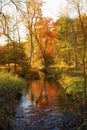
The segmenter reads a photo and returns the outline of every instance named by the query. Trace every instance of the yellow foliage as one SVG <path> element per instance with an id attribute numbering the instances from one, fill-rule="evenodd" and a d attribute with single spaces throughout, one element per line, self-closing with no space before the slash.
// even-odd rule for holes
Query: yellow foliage
<path id="1" fill-rule="evenodd" d="M 60 78 L 60 83 L 63 88 L 65 89 L 66 88 L 66 84 L 69 84 L 71 82 L 72 78 L 73 77 L 68 76 L 67 74 L 63 73 L 62 76 L 61 80 Z"/>

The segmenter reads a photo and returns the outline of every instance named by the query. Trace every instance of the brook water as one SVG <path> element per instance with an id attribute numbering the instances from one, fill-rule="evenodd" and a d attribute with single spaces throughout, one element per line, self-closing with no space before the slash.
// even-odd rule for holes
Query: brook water
<path id="1" fill-rule="evenodd" d="M 33 80 L 35 81 L 28 81 L 28 87 L 27 91 L 25 91 L 20 102 L 17 107 L 16 112 L 14 116 L 12 121 L 11 122 L 11 130 L 50 130 L 48 129 L 55 130 L 76 130 L 76 124 L 75 117 L 76 119 L 76 114 L 71 111 L 71 106 L 65 94 L 63 89 L 61 88 L 59 84 L 57 84 L 54 82 L 43 81 L 37 80 Z M 73 126 L 75 127 L 72 127 Z"/>

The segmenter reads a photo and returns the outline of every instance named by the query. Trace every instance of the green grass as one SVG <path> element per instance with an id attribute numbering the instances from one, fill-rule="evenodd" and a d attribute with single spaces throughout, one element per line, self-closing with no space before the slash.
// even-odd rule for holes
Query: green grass
<path id="1" fill-rule="evenodd" d="M 68 69 L 67 69 L 63 72 L 62 77 L 60 81 L 61 84 L 64 89 L 70 100 L 77 104 L 78 103 L 80 105 L 84 105 L 84 79 L 82 73 L 82 71 L 78 69 L 77 71 L 75 68 L 70 68 Z"/>
<path id="2" fill-rule="evenodd" d="M 84 99 L 84 95 L 83 86 L 84 82 L 82 78 L 78 77 L 74 77 L 70 79 L 70 83 L 69 81 L 67 85 L 66 83 L 66 88 L 65 89 L 66 93 L 69 97 L 70 100 L 75 102 L 80 103 L 81 106 L 81 102 L 82 103 Z"/>
<path id="3" fill-rule="evenodd" d="M 22 89 L 26 87 L 26 82 L 20 78 L 17 78 L 19 77 L 13 75 L 10 73 L 4 72 L 0 72 L 0 129 L 7 130 L 8 130 L 9 121 L 14 112 L 15 106 L 20 98 L 22 94 Z"/>

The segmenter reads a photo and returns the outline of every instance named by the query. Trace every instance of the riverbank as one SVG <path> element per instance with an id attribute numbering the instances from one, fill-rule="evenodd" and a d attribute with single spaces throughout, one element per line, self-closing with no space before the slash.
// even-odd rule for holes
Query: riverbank
<path id="1" fill-rule="evenodd" d="M 9 124 L 10 120 L 14 114 L 15 110 L 15 107 L 20 99 L 22 95 L 22 91 L 24 87 L 25 89 L 26 85 L 25 81 L 20 78 L 18 78 L 18 76 L 12 74 L 4 71 L 2 72 L 1 70 L 0 75 L 0 129 L 3 130 L 8 130 L 9 128 Z"/>
<path id="2" fill-rule="evenodd" d="M 60 83 L 64 90 L 67 96 L 69 101 L 70 101 L 73 106 L 75 106 L 75 108 L 77 112 L 78 115 L 81 115 L 81 117 L 83 120 L 82 124 L 78 127 L 78 130 L 86 130 L 87 128 L 87 104 L 85 104 L 85 97 L 84 86 L 84 82 L 83 73 L 81 69 L 71 68 L 63 68 L 63 72 L 60 80 Z M 87 88 L 86 86 L 86 90 L 87 92 Z"/>

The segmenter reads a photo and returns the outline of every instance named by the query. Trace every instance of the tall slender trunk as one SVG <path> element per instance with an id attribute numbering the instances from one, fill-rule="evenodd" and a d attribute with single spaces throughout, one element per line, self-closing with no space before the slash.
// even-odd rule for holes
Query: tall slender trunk
<path id="1" fill-rule="evenodd" d="M 83 21 L 82 20 L 80 10 L 79 4 L 77 7 L 78 9 L 78 13 L 81 26 L 81 27 L 83 34 L 84 41 L 83 44 L 83 59 L 82 57 L 83 65 L 83 70 L 84 84 L 84 95 L 85 103 L 85 107 L 86 109 L 87 102 L 86 95 L 87 97 L 86 92 L 86 84 L 87 86 L 86 81 L 86 59 L 85 61 L 86 57 L 86 40 L 87 40 L 86 36 L 86 32 Z"/>
<path id="2" fill-rule="evenodd" d="M 76 39 L 75 37 L 74 46 L 74 67 L 77 68 L 77 48 Z"/>
<path id="3" fill-rule="evenodd" d="M 33 44 L 32 31 L 29 33 L 31 33 L 30 36 L 30 54 L 29 63 L 31 67 L 33 55 L 34 48 Z"/>
<path id="4" fill-rule="evenodd" d="M 87 101 L 86 88 L 87 87 L 86 78 L 86 63 L 85 59 L 86 53 L 85 46 L 86 48 L 85 44 L 84 42 L 84 44 L 83 57 L 83 71 L 84 83 L 84 95 L 85 103 L 85 107 L 86 109 Z"/>

